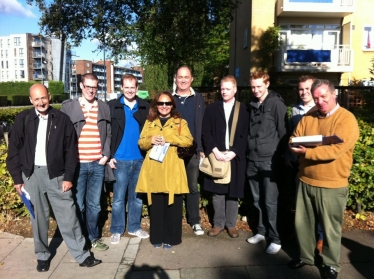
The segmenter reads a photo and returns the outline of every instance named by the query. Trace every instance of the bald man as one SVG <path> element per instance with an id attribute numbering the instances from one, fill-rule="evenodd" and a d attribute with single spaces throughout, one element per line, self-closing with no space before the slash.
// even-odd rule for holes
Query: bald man
<path id="1" fill-rule="evenodd" d="M 52 208 L 62 236 L 72 255 L 81 266 L 91 267 L 102 262 L 90 255 L 90 251 L 84 250 L 85 242 L 78 219 L 76 215 L 76 210 L 71 190 L 77 159 L 77 139 L 73 125 L 67 115 L 49 106 L 50 96 L 46 87 L 40 84 L 35 84 L 30 87 L 30 102 L 35 107 L 24 111 L 16 116 L 13 128 L 10 135 L 10 140 L 7 161 L 7 167 L 14 181 L 14 187 L 20 195 L 23 187 L 29 193 L 31 202 L 34 207 L 35 219 L 31 216 L 35 253 L 37 257 L 37 271 L 44 272 L 49 270 L 51 253 L 48 246 L 49 210 L 48 199 Z"/>

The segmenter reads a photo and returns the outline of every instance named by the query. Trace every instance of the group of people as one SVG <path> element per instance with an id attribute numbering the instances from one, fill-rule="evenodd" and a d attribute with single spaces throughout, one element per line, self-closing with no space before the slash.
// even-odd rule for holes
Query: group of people
<path id="1" fill-rule="evenodd" d="M 31 216 L 39 271 L 48 271 L 50 254 L 47 239 L 49 209 L 47 197 L 55 214 L 62 235 L 70 251 L 81 266 L 93 266 L 101 262 L 93 257 L 85 248 L 85 233 L 93 248 L 104 251 L 109 247 L 100 238 L 98 226 L 100 199 L 106 163 L 114 172 L 112 217 L 110 242 L 116 245 L 127 228 L 129 234 L 142 238 L 149 238 L 154 247 L 168 249 L 182 242 L 182 222 L 183 200 L 185 195 L 187 221 L 196 235 L 203 235 L 199 211 L 200 195 L 198 187 L 199 163 L 212 153 L 217 161 L 229 162 L 231 170 L 230 182 L 223 183 L 208 175 L 204 176 L 204 189 L 212 194 L 212 202 L 214 210 L 213 225 L 207 234 L 213 238 L 226 229 L 231 238 L 240 236 L 236 228 L 238 212 L 238 199 L 244 197 L 244 185 L 247 177 L 259 219 L 256 234 L 246 240 L 254 245 L 269 238 L 266 254 L 277 254 L 282 247 L 277 227 L 278 194 L 277 167 L 284 161 L 297 172 L 296 229 L 301 258 L 292 260 L 289 267 L 296 268 L 314 264 L 314 251 L 317 246 L 324 263 L 326 278 L 336 278 L 340 269 L 339 260 L 342 216 L 347 198 L 348 177 L 352 163 L 352 152 L 359 133 L 355 117 L 336 102 L 335 88 L 331 82 L 308 76 L 301 77 L 298 86 L 302 102 L 293 108 L 289 128 L 286 105 L 280 95 L 268 89 L 270 76 L 264 71 L 252 72 L 250 80 L 253 97 L 248 106 L 236 100 L 237 85 L 234 76 L 227 76 L 221 79 L 221 99 L 206 107 L 202 95 L 192 88 L 193 76 L 191 68 L 185 65 L 177 69 L 175 76 L 175 90 L 158 92 L 150 104 L 136 96 L 138 84 L 134 76 L 126 74 L 121 80 L 123 95 L 107 104 L 95 98 L 99 79 L 92 73 L 84 74 L 81 81 L 82 97 L 63 102 L 61 112 L 49 106 L 50 95 L 43 85 L 37 84 L 30 87 L 30 100 L 35 109 L 26 110 L 16 117 L 9 147 L 7 166 L 14 180 L 16 189 L 20 194 L 23 186 L 29 193 L 36 212 L 34 220 Z M 289 143 L 293 137 L 310 135 L 339 135 L 343 143 L 315 147 L 293 146 Z M 143 192 L 147 195 L 150 212 L 150 236 L 140 225 Z M 152 159 L 150 155 L 154 148 L 168 144 L 163 162 Z M 177 149 L 191 147 L 194 143 L 196 150 L 192 156 L 179 158 Z M 126 214 L 126 196 L 128 200 Z M 78 209 L 76 214 L 75 201 Z"/>

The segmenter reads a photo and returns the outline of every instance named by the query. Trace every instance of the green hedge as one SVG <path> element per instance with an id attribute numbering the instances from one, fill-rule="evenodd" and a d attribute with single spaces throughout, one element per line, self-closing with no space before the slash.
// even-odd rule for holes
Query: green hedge
<path id="1" fill-rule="evenodd" d="M 49 81 L 48 84 L 48 89 L 50 94 L 53 95 L 59 95 L 64 93 L 64 86 L 63 82 L 59 81 Z"/>
<path id="2" fill-rule="evenodd" d="M 69 94 L 62 93 L 64 94 L 55 94 L 51 95 L 51 103 L 61 103 L 65 100 L 69 99 Z"/>
<path id="3" fill-rule="evenodd" d="M 11 102 L 12 106 L 21 106 L 30 105 L 30 100 L 29 95 L 13 95 L 11 99 Z"/>
<path id="4" fill-rule="evenodd" d="M 0 96 L 0 106 L 7 106 L 8 101 L 7 100 L 7 96 Z"/>

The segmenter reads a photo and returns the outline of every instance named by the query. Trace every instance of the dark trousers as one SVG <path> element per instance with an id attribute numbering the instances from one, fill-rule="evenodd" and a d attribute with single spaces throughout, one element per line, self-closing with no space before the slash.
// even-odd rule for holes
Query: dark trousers
<path id="1" fill-rule="evenodd" d="M 274 166 L 271 161 L 258 161 L 260 162 L 248 161 L 247 174 L 255 206 L 259 213 L 259 220 L 257 229 L 257 233 L 263 235 L 268 235 L 275 244 L 280 244 L 279 235 L 277 229 L 277 218 L 278 196 L 279 193 L 275 179 L 275 175 Z M 267 219 L 264 218 L 264 213 L 267 213 Z"/>
<path id="2" fill-rule="evenodd" d="M 179 245 L 182 241 L 182 215 L 183 199 L 183 195 L 174 195 L 174 203 L 168 206 L 169 195 L 162 193 L 152 193 L 152 203 L 150 207 L 150 242 L 153 244 L 161 244 L 163 243 L 173 245 Z"/>
<path id="3" fill-rule="evenodd" d="M 199 164 L 200 156 L 195 154 L 187 161 L 185 161 L 186 173 L 188 182 L 189 194 L 186 194 L 186 204 L 187 222 L 192 226 L 196 224 L 200 224 L 200 211 L 199 213 L 200 205 L 200 194 L 197 186 L 199 173 Z"/>

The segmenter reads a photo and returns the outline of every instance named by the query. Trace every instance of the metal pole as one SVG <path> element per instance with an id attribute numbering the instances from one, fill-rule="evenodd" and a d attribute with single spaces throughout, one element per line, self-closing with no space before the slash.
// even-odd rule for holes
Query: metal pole
<path id="1" fill-rule="evenodd" d="M 70 55 L 69 66 L 69 85 L 70 99 L 72 99 L 71 96 L 72 98 L 71 89 L 72 91 L 71 86 L 72 70 L 71 67 L 71 57 Z"/>
<path id="2" fill-rule="evenodd" d="M 105 59 L 105 45 L 104 48 L 104 72 L 105 76 L 104 89 L 104 102 L 106 102 L 106 88 L 107 78 L 106 80 L 107 76 L 106 70 Z"/>

